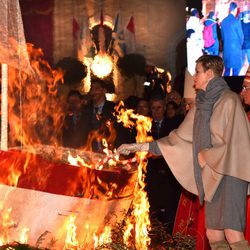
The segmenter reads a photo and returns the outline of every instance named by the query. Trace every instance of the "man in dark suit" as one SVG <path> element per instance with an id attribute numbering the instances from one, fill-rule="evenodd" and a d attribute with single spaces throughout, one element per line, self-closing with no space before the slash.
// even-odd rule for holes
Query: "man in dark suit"
<path id="1" fill-rule="evenodd" d="M 106 81 L 98 78 L 92 78 L 91 83 L 91 88 L 88 95 L 90 99 L 89 103 L 84 109 L 84 116 L 87 126 L 88 141 L 86 150 L 91 150 L 102 153 L 104 148 L 102 144 L 102 138 L 106 139 L 108 143 L 109 149 L 117 148 L 119 146 L 124 143 L 135 142 L 132 140 L 132 136 L 129 130 L 123 127 L 121 123 L 117 123 L 116 120 L 114 106 L 115 108 L 115 103 L 106 99 L 106 94 L 109 90 L 109 86 Z"/>
<path id="2" fill-rule="evenodd" d="M 108 86 L 104 80 L 97 78 L 92 78 L 91 82 L 91 86 L 90 90 L 88 94 L 90 100 L 89 104 L 85 106 L 84 111 L 84 115 L 85 121 L 87 125 L 87 133 L 89 137 L 88 145 L 88 149 L 97 152 L 102 152 L 103 147 L 102 144 L 101 139 L 108 136 L 109 130 L 106 125 L 108 121 L 114 121 L 115 117 L 113 116 L 115 103 L 111 102 L 106 99 L 106 95 Z M 92 138 L 90 138 L 91 136 L 92 134 Z"/>
<path id="3" fill-rule="evenodd" d="M 150 158 L 148 162 L 147 172 L 146 179 L 147 186 L 146 187 L 148 195 L 150 206 L 151 219 L 157 219 L 164 224 L 166 224 L 167 231 L 171 234 L 174 223 L 175 216 L 180 194 L 181 188 L 165 161 L 162 157 L 158 158 Z M 151 130 L 154 140 L 167 136 L 174 128 L 171 124 L 170 127 L 165 116 L 165 111 L 166 107 L 165 100 L 160 97 L 155 97 L 150 100 L 150 107 L 153 120 Z M 178 127 L 179 123 L 175 125 Z M 161 191 L 159 194 L 159 189 Z"/>
<path id="4" fill-rule="evenodd" d="M 86 124 L 83 116 L 82 109 L 81 95 L 77 90 L 73 90 L 71 91 L 70 91 L 67 98 L 68 110 L 64 121 L 62 137 L 64 147 L 76 148 L 80 148 L 83 147 L 86 142 L 87 137 L 87 133 L 83 132 L 87 130 L 87 124 Z"/>
<path id="5" fill-rule="evenodd" d="M 237 76 L 239 75 L 242 65 L 243 65 L 242 48 L 244 37 L 240 21 L 236 18 L 237 10 L 237 5 L 234 1 L 230 3 L 229 11 L 230 11 L 229 15 L 225 18 L 223 20 L 221 23 L 221 32 L 223 43 L 223 58 L 225 66 L 225 69 L 224 76 L 230 76 L 230 71 L 232 68 L 232 75 Z"/>

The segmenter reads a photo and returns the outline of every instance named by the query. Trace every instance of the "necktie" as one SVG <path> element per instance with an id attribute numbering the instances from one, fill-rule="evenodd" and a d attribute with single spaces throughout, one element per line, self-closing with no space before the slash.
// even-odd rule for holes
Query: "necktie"
<path id="1" fill-rule="evenodd" d="M 100 122 L 99 119 L 100 121 L 99 114 L 99 109 L 98 107 L 94 107 L 92 118 L 92 125 L 94 129 L 96 129 L 100 126 Z"/>
<path id="2" fill-rule="evenodd" d="M 160 136 L 160 122 L 159 121 L 155 121 L 155 124 L 157 133 L 157 137 L 159 140 Z"/>
<path id="3" fill-rule="evenodd" d="M 99 109 L 99 107 L 94 107 L 94 114 L 96 115 L 98 113 Z"/>
<path id="4" fill-rule="evenodd" d="M 160 123 L 161 122 L 157 121 L 155 123 L 157 129 L 160 129 Z"/>

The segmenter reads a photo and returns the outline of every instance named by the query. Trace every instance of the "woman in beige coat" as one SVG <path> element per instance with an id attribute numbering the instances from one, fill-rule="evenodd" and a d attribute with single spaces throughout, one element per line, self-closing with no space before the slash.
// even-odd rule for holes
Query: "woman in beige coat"
<path id="1" fill-rule="evenodd" d="M 245 228 L 246 218 L 246 200 L 248 188 L 248 184 L 250 181 L 250 126 L 238 95 L 230 90 L 222 77 L 224 65 L 222 60 L 219 56 L 203 55 L 196 62 L 196 72 L 194 76 L 194 84 L 197 91 L 195 107 L 189 111 L 183 123 L 168 136 L 156 141 L 150 143 L 134 144 L 124 144 L 118 148 L 118 152 L 122 154 L 127 154 L 138 151 L 148 151 L 157 155 L 163 155 L 169 166 L 176 178 L 184 188 L 193 193 L 198 195 L 201 205 L 205 200 L 205 206 L 206 232 L 210 245 L 212 249 L 249 249 L 248 243 L 244 238 L 243 232 Z"/>

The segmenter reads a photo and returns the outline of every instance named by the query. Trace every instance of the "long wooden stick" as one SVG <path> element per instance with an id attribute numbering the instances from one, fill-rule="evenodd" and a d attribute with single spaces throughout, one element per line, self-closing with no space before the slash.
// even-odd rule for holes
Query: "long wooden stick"
<path id="1" fill-rule="evenodd" d="M 8 149 L 8 65 L 6 64 L 2 64 L 2 74 L 1 93 L 1 136 L 1 150 L 3 150 L 7 151 Z"/>

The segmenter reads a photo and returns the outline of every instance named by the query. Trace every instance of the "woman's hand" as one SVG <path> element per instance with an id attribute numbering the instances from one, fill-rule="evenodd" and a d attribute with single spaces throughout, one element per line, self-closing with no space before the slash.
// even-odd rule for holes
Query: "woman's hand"
<path id="1" fill-rule="evenodd" d="M 133 143 L 131 144 L 122 144 L 117 150 L 118 153 L 125 155 L 129 155 L 130 153 L 141 152 L 148 152 L 149 148 L 149 143 Z"/>

